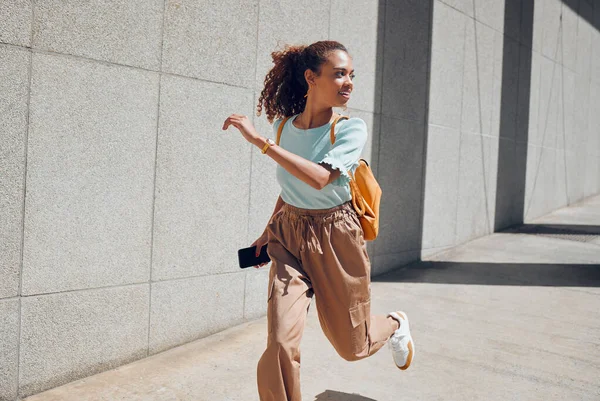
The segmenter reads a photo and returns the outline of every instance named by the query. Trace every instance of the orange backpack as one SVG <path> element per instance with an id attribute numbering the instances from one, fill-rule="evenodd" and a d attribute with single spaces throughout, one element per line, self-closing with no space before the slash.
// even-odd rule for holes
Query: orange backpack
<path id="1" fill-rule="evenodd" d="M 352 205 L 358 216 L 363 230 L 365 240 L 370 241 L 377 238 L 379 226 L 379 209 L 382 191 L 379 184 L 375 178 L 369 165 L 365 159 L 360 158 L 358 167 L 356 168 L 354 176 L 350 170 L 348 173 L 351 177 L 350 184 L 350 188 L 352 196 Z M 337 116 L 332 124 L 330 134 L 331 144 L 333 145 L 335 141 L 335 125 L 341 119 L 347 119 L 350 117 L 344 116 Z M 283 119 L 279 126 L 278 130 L 276 143 L 279 145 L 282 131 L 285 123 L 291 116 Z"/>

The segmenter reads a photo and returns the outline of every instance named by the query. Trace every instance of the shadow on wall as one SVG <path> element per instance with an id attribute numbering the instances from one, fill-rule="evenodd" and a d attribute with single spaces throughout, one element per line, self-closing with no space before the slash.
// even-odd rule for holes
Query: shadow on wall
<path id="1" fill-rule="evenodd" d="M 374 171 L 383 190 L 380 212 L 380 235 L 374 245 L 375 275 L 419 258 L 422 245 L 422 206 L 424 195 L 424 164 L 426 153 L 431 49 L 431 25 L 434 0 L 420 1 L 380 1 L 379 3 L 379 14 L 384 16 L 380 23 L 377 45 L 380 50 L 376 67 L 376 88 L 380 88 L 380 98 L 374 99 L 375 109 L 379 111 L 379 131 L 377 159 Z"/>
<path id="2" fill-rule="evenodd" d="M 532 45 L 534 13 L 534 0 L 505 1 L 504 26 L 504 32 L 512 32 L 520 40 L 516 42 L 504 35 L 502 55 L 502 77 L 500 103 L 498 158 L 493 232 L 512 225 L 524 222 L 527 160 L 527 145 L 519 146 L 519 143 L 528 144 L 531 87 Z M 519 27 L 515 26 L 514 21 L 520 21 Z"/>
<path id="3" fill-rule="evenodd" d="M 371 398 L 364 397 L 360 395 L 356 394 L 350 394 L 331 390 L 327 390 L 322 393 L 317 395 L 314 401 L 378 401 Z"/>

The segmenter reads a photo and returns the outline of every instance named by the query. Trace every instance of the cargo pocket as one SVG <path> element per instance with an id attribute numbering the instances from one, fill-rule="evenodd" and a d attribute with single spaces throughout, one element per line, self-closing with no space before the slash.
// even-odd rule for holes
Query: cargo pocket
<path id="1" fill-rule="evenodd" d="M 357 305 L 349 309 L 350 318 L 352 326 L 351 338 L 352 344 L 352 348 L 355 354 L 359 353 L 366 347 L 368 340 L 368 324 L 370 317 L 370 299 Z"/>

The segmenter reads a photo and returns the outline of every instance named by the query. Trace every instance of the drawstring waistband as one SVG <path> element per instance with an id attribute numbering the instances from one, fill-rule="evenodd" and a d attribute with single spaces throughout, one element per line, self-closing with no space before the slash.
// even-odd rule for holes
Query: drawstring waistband
<path id="1" fill-rule="evenodd" d="M 350 218 L 357 218 L 354 210 L 350 201 L 343 204 L 327 209 L 305 209 L 296 207 L 286 203 L 283 204 L 280 217 L 284 219 L 293 226 L 291 227 L 296 233 L 297 238 L 300 238 L 300 252 L 303 252 L 307 247 L 310 252 L 323 253 L 319 239 L 320 235 L 315 232 L 315 229 L 323 224 L 334 222 Z"/>
<path id="2" fill-rule="evenodd" d="M 309 209 L 299 208 L 284 202 L 284 203 L 281 209 L 283 213 L 287 214 L 291 219 L 299 219 L 306 218 L 317 221 L 319 220 L 326 221 L 332 219 L 336 220 L 347 214 L 348 212 L 355 213 L 350 200 L 340 205 L 326 209 Z"/>

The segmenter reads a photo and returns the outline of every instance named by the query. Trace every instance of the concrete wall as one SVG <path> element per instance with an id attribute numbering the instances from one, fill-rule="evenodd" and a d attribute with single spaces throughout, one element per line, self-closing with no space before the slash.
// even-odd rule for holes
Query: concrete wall
<path id="1" fill-rule="evenodd" d="M 236 250 L 249 245 L 264 230 L 279 191 L 274 175 L 275 163 L 243 140 L 237 129 L 220 130 L 224 119 L 232 113 L 248 114 L 261 134 L 273 135 L 264 115 L 255 116 L 255 105 L 271 62 L 270 52 L 288 43 L 308 43 L 329 38 L 347 44 L 356 67 L 355 93 L 345 113 L 365 119 L 372 135 L 365 151 L 384 190 L 380 239 L 368 245 L 374 273 L 382 273 L 423 256 L 561 206 L 600 191 L 596 98 L 600 82 L 600 41 L 592 24 L 600 15 L 600 5 L 581 0 L 573 8 L 554 0 L 533 3 L 527 0 L 495 1 L 366 1 L 362 0 L 292 1 L 266 0 L 199 2 L 176 0 L 85 2 L 48 0 L 0 2 L 0 389 L 0 400 L 12 400 L 139 359 L 265 314 L 267 269 L 239 271 Z M 529 16 L 532 26 L 523 28 L 521 15 Z M 562 9 L 562 30 L 555 28 Z"/>

